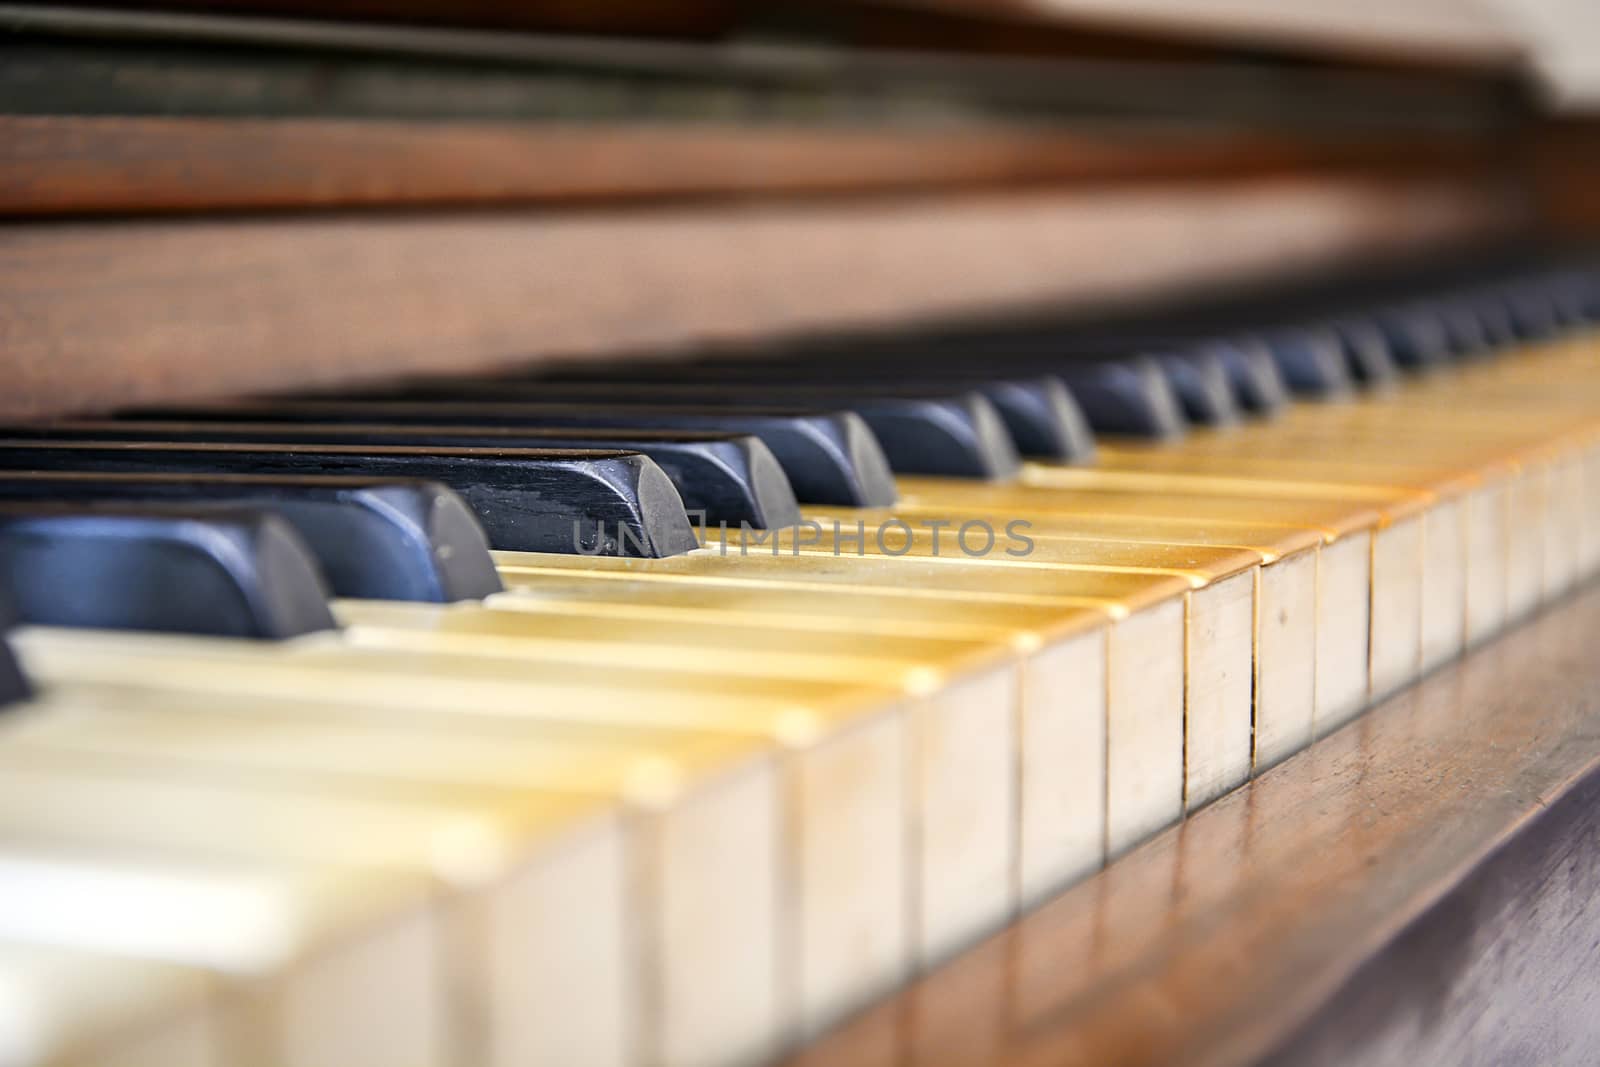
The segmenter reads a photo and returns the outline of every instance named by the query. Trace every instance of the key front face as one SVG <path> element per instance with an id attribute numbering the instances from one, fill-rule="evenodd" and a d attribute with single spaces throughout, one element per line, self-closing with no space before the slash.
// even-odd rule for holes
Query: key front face
<path id="1" fill-rule="evenodd" d="M 291 527 L 269 514 L 238 510 L 191 510 L 124 505 L 116 509 L 85 506 L 12 504 L 0 507 L 0 580 L 8 588 L 20 620 L 34 624 L 113 629 L 149 630 L 266 639 L 282 639 L 335 628 L 320 572 Z"/>
<path id="2" fill-rule="evenodd" d="M 430 482 L 329 477 L 219 476 L 20 471 L 0 477 L 0 501 L 145 502 L 207 507 L 259 509 L 288 521 L 315 556 L 333 593 L 340 596 L 445 602 L 483 598 L 500 590 L 483 532 L 463 501 L 445 486 Z"/>

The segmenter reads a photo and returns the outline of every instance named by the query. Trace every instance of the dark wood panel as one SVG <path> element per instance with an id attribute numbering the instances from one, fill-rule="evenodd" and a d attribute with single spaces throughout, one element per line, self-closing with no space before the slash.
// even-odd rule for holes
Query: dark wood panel
<path id="1" fill-rule="evenodd" d="M 0 115 L 0 214 L 16 215 L 528 203 L 746 195 L 788 195 L 1110 179 L 1205 178 L 1376 168 L 1390 174 L 1481 172 L 1491 165 L 1493 146 L 1471 139 L 1420 135 L 1313 140 L 1237 132 L 1143 133 L 1078 133 L 1017 127 L 916 130 L 633 125 L 393 122 L 368 120 L 164 118 Z"/>
<path id="2" fill-rule="evenodd" d="M 1549 123 L 1529 133 L 1530 169 L 1547 229 L 1558 238 L 1591 238 L 1600 233 L 1600 199 L 1594 192 L 1600 185 L 1600 118 Z"/>
<path id="3" fill-rule="evenodd" d="M 1330 177 L 837 202 L 659 207 L 650 209 L 446 215 L 13 223 L 0 227 L 0 344 L 7 356 L 0 415 L 38 414 L 342 382 L 424 370 L 470 371 L 543 358 L 586 358 L 819 329 L 1125 298 L 1270 274 L 1506 231 L 1523 218 L 1518 190 L 1492 182 L 1378 182 Z"/>
<path id="4" fill-rule="evenodd" d="M 1600 618 L 1600 590 L 1592 588 L 1430 678 L 1176 827 L 788 1061 L 790 1067 L 1133 1064 L 1238 1065 L 1273 1056 L 1273 1064 L 1370 1063 L 1592 1063 L 1600 988 L 1593 980 L 1596 943 L 1600 945 L 1600 835 L 1592 812 L 1600 796 L 1600 670 L 1591 649 Z"/>

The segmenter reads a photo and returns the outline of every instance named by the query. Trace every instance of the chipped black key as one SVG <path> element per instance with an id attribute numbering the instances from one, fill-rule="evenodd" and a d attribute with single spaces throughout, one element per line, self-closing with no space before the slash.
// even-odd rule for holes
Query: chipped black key
<path id="1" fill-rule="evenodd" d="M 9 503 L 0 506 L 0 583 L 9 588 L 19 619 L 27 624 L 172 632 L 236 638 L 281 639 L 335 628 L 323 580 L 308 550 L 286 522 L 268 513 L 246 510 L 164 508 L 146 505 L 76 505 Z"/>
<path id="2" fill-rule="evenodd" d="M 135 440 L 329 443 L 445 447 L 592 449 L 636 451 L 654 460 L 677 488 L 687 510 L 700 513 L 711 523 L 747 524 L 761 528 L 780 528 L 800 523 L 799 505 L 782 467 L 763 442 L 751 435 L 701 434 L 667 431 L 563 431 L 505 427 L 441 426 L 365 423 L 360 404 L 299 413 L 294 405 L 263 405 L 191 410 L 179 421 L 158 420 L 142 412 L 117 421 L 61 422 L 0 429 L 2 436 Z"/>
<path id="3" fill-rule="evenodd" d="M 189 473 L 335 474 L 419 478 L 448 485 L 470 505 L 493 547 L 514 550 L 657 557 L 678 554 L 699 546 L 677 490 L 654 462 L 637 453 L 475 448 L 419 448 L 394 446 L 130 442 L 36 441 L 0 439 L 0 470 L 33 469 Z"/>
<path id="4" fill-rule="evenodd" d="M 345 597 L 440 602 L 481 599 L 503 589 L 483 532 L 467 505 L 451 490 L 438 483 L 414 480 L 327 476 L 151 474 L 18 471 L 0 477 L 0 501 L 111 502 L 256 509 L 271 512 L 288 522 L 312 551 L 334 595 Z"/>

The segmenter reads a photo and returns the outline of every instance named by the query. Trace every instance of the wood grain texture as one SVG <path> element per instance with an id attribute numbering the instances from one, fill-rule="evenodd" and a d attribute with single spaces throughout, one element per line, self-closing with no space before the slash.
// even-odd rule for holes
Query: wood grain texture
<path id="1" fill-rule="evenodd" d="M 1495 182 L 1385 182 L 1327 177 L 817 203 L 407 217 L 249 219 L 11 224 L 0 228 L 0 343 L 8 364 L 0 416 L 33 415 L 351 382 L 424 370 L 472 371 L 560 356 L 579 358 L 927 317 L 1101 301 L 1285 273 L 1355 258 L 1497 233 L 1519 224 L 1524 206 L 1514 189 Z"/>
<path id="2" fill-rule="evenodd" d="M 1415 133 L 1320 139 L 1235 131 L 1065 130 L 1023 125 L 887 128 L 647 123 L 606 124 L 469 121 L 430 122 L 359 119 L 0 115 L 0 215 L 75 215 L 357 207 L 559 203 L 720 196 L 918 190 L 1068 181 L 1254 176 L 1376 166 L 1391 174 L 1483 172 L 1495 146 L 1468 138 Z"/>
<path id="3" fill-rule="evenodd" d="M 791 1067 L 876 1065 L 1194 1064 L 1359 1062 L 1420 1064 L 1588 1062 L 1595 1037 L 1591 949 L 1600 933 L 1600 839 L 1591 816 L 1600 788 L 1600 681 L 1590 636 L 1600 621 L 1600 591 L 1591 589 L 1417 685 L 1176 827 L 788 1061 Z"/>

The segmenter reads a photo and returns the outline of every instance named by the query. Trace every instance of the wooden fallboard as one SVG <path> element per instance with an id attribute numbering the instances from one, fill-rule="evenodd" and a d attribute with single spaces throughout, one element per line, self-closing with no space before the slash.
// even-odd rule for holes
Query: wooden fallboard
<path id="1" fill-rule="evenodd" d="M 426 371 L 477 371 L 553 358 L 594 358 L 844 327 L 891 326 L 918 319 L 1088 305 L 1287 273 L 1504 234 L 1522 226 L 1526 207 L 1516 188 L 1493 180 L 1375 180 L 1329 176 L 796 203 L 678 205 L 636 210 L 15 223 L 0 227 L 0 335 L 7 375 L 0 416 L 36 415 L 339 383 Z"/>
<path id="2" fill-rule="evenodd" d="M 1187 820 L 789 1060 L 786 1067 L 955 1067 L 959 1065 L 1194 1065 L 1379 1063 L 1446 1064 L 1472 1062 L 1587 1062 L 1593 1048 L 1593 942 L 1600 919 L 1600 843 L 1591 814 L 1600 798 L 1600 673 L 1591 650 L 1600 618 L 1600 591 L 1592 587 L 1437 673 Z"/>
<path id="3" fill-rule="evenodd" d="M 0 114 L 0 216 L 29 217 L 338 209 L 490 207 L 646 202 L 707 198 L 928 193 L 963 189 L 1182 179 L 1193 181 L 1365 170 L 1403 176 L 1482 173 L 1504 147 L 1460 135 L 1397 132 L 1359 137 L 1298 138 L 1226 127 L 1183 131 L 1006 125 L 894 129 L 716 124 L 455 122 L 427 123 L 344 118 L 251 118 Z"/>

